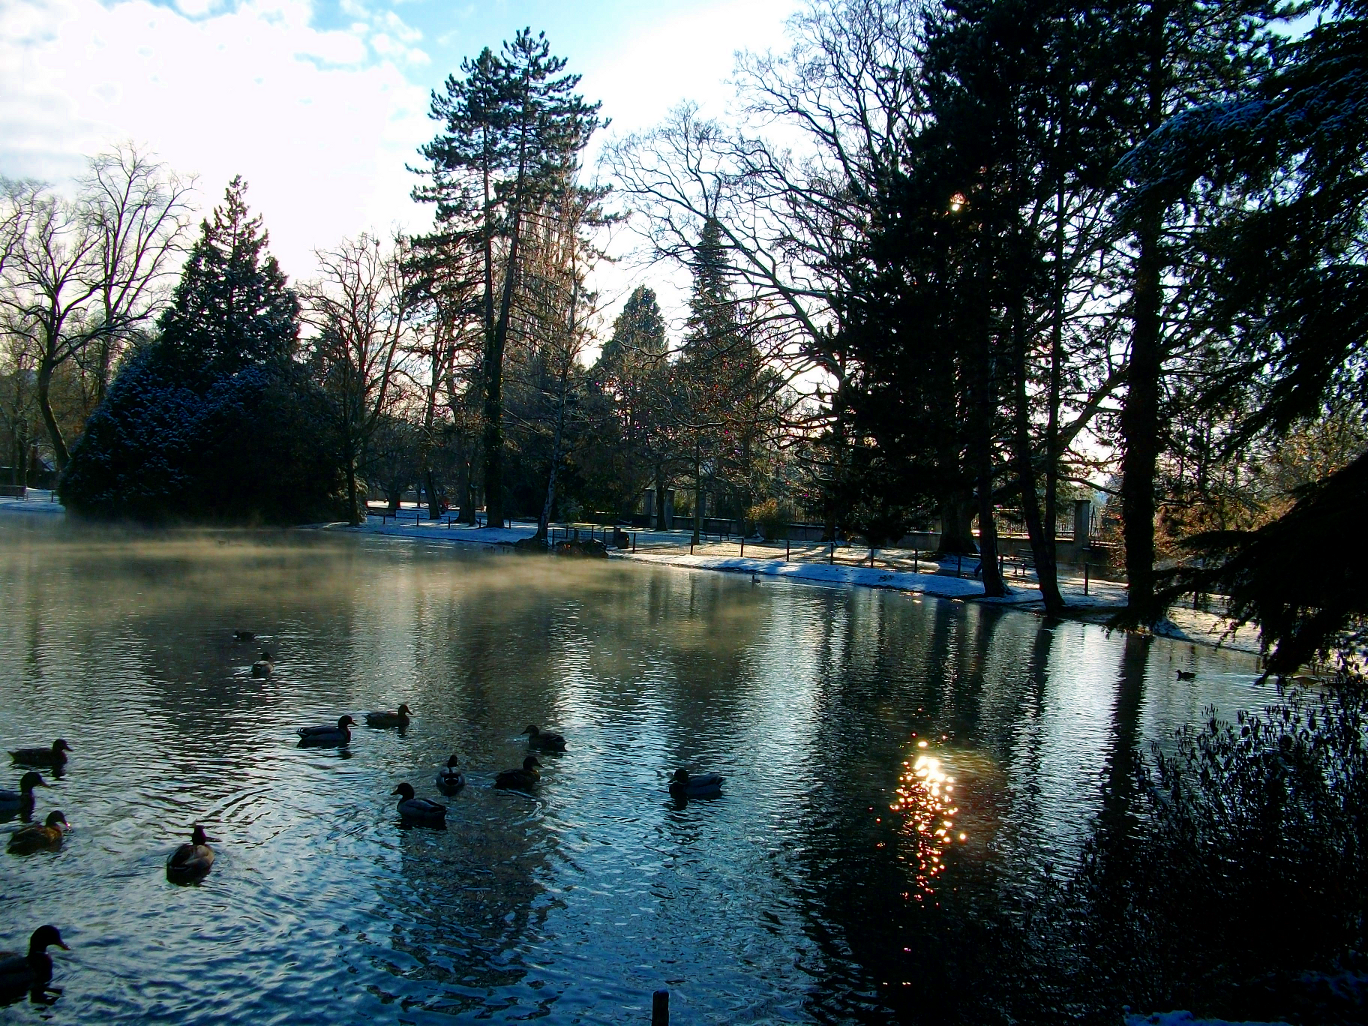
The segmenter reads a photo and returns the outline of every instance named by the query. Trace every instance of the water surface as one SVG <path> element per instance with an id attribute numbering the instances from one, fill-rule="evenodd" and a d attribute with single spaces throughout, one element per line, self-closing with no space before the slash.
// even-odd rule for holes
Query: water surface
<path id="1" fill-rule="evenodd" d="M 0 947 L 21 948 L 34 925 L 55 922 L 74 950 L 57 954 L 61 998 L 50 1012 L 22 1002 L 0 1010 L 0 1022 L 133 1023 L 227 1022 L 648 1022 L 651 990 L 669 987 L 675 1023 L 930 1023 L 982 997 L 988 913 L 1046 872 L 1067 873 L 1126 758 L 1214 704 L 1227 711 L 1264 704 L 1251 658 L 1005 610 L 868 590 L 846 591 L 623 563 L 575 563 L 327 533 L 118 533 L 13 519 L 0 522 L 0 744 L 7 749 L 66 737 L 75 749 L 67 774 L 39 796 L 38 815 L 59 807 L 75 827 L 58 855 L 0 856 Z M 454 750 L 470 778 L 441 831 L 401 826 L 389 793 L 403 779 L 431 798 L 436 767 Z M 294 728 L 406 702 L 417 716 L 405 733 L 359 728 L 346 751 L 297 749 Z M 493 789 L 494 773 L 522 762 L 528 723 L 567 734 L 569 752 L 542 756 L 545 776 L 534 797 Z M 199 820 L 220 840 L 214 872 L 198 887 L 168 884 L 163 861 Z M 678 765 L 727 775 L 722 799 L 675 804 L 664 784 Z M 233 641 L 233 630 L 255 630 L 277 659 L 269 681 L 249 676 L 260 646 Z"/>

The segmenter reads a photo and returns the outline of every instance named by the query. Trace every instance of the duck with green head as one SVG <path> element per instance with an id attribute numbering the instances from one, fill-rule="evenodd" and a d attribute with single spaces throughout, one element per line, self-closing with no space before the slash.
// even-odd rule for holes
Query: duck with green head
<path id="1" fill-rule="evenodd" d="M 501 772 L 496 776 L 495 785 L 498 788 L 527 791 L 531 790 L 540 780 L 540 774 L 537 768 L 542 766 L 535 756 L 529 755 L 524 760 L 521 768 L 509 769 Z"/>
<path id="2" fill-rule="evenodd" d="M 350 715 L 342 715 L 334 726 L 330 724 L 311 727 L 299 728 L 297 733 L 300 738 L 299 746 L 335 747 L 347 745 L 351 738 L 349 727 L 355 725 L 355 721 Z"/>
<path id="3" fill-rule="evenodd" d="M 40 996 L 51 980 L 53 973 L 53 961 L 46 948 L 53 946 L 70 951 L 68 945 L 64 943 L 57 928 L 51 925 L 44 925 L 35 930 L 31 935 L 27 954 L 0 950 L 0 1001 L 13 1000 L 27 992 Z"/>
<path id="4" fill-rule="evenodd" d="M 401 796 L 397 807 L 402 820 L 406 822 L 432 826 L 444 826 L 447 806 L 427 799 L 417 798 L 413 787 L 406 782 L 401 782 L 391 794 Z"/>
<path id="5" fill-rule="evenodd" d="M 440 769 L 436 777 L 436 783 L 439 789 L 449 795 L 457 791 L 465 785 L 465 779 L 462 772 L 458 768 L 458 760 L 456 755 L 452 753 L 445 766 Z"/>
<path id="6" fill-rule="evenodd" d="M 21 812 L 31 815 L 35 799 L 33 793 L 35 787 L 49 787 L 38 771 L 29 771 L 22 776 L 19 783 L 19 792 L 0 788 L 0 816 L 9 816 Z"/>

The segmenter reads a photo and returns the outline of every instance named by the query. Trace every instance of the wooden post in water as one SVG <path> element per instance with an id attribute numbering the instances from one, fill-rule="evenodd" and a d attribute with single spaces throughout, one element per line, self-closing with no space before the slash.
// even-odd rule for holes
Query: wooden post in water
<path id="1" fill-rule="evenodd" d="M 662 989 L 654 992 L 652 999 L 652 1011 L 651 1026 L 669 1026 L 669 991 Z"/>

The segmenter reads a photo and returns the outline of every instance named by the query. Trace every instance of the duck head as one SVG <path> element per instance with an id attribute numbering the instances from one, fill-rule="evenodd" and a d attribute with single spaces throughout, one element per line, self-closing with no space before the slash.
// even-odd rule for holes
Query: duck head
<path id="1" fill-rule="evenodd" d="M 62 940 L 58 929 L 52 925 L 43 925 L 34 931 L 30 939 L 30 956 L 43 953 L 50 946 L 56 946 L 69 952 L 70 948 Z"/>
<path id="2" fill-rule="evenodd" d="M 529 735 L 529 737 L 534 738 L 538 736 L 540 732 L 538 727 L 535 725 L 530 725 L 521 733 Z"/>
<path id="3" fill-rule="evenodd" d="M 401 782 L 391 794 L 394 795 L 400 795 L 403 800 L 412 800 L 415 796 L 415 792 L 412 786 L 406 782 Z"/>
<path id="4" fill-rule="evenodd" d="M 273 658 L 269 652 L 270 651 L 262 650 L 260 658 L 264 661 L 272 661 Z"/>
<path id="5" fill-rule="evenodd" d="M 31 794 L 33 787 L 45 787 L 49 786 L 38 772 L 34 771 L 29 771 L 24 774 L 20 781 L 20 789 L 23 794 Z"/>
<path id="6" fill-rule="evenodd" d="M 340 717 L 337 724 L 338 729 L 345 731 L 350 725 L 355 725 L 356 721 L 349 715 L 345 715 Z"/>
<path id="7" fill-rule="evenodd" d="M 196 846 L 202 846 L 206 845 L 211 841 L 217 841 L 217 839 L 209 837 L 201 824 L 196 824 L 193 829 L 191 837 L 192 844 Z"/>
<path id="8" fill-rule="evenodd" d="M 412 716 L 412 710 L 405 704 L 401 704 L 398 708 L 398 713 L 405 716 Z"/>
<path id="9" fill-rule="evenodd" d="M 671 780 L 676 783 L 685 784 L 689 782 L 690 776 L 686 770 L 682 768 L 675 770 Z"/>
<path id="10" fill-rule="evenodd" d="M 530 770 L 534 767 L 540 767 L 544 764 L 540 763 L 535 756 L 529 756 L 523 760 L 523 770 Z"/>
<path id="11" fill-rule="evenodd" d="M 65 739 L 59 738 L 53 742 L 52 748 L 54 752 L 72 751 L 72 749 Z"/>
<path id="12" fill-rule="evenodd" d="M 449 757 L 446 764 L 447 768 L 452 769 L 456 768 L 458 764 L 457 756 L 454 754 Z"/>
<path id="13" fill-rule="evenodd" d="M 69 829 L 69 825 L 65 818 L 63 813 L 59 811 L 53 811 L 48 816 L 45 822 L 46 827 L 62 830 Z"/>

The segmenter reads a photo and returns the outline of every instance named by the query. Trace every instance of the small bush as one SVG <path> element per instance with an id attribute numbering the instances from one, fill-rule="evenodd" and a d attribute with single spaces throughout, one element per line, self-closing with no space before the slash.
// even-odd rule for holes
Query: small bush
<path id="1" fill-rule="evenodd" d="M 752 506 L 748 512 L 748 518 L 760 535 L 767 540 L 778 540 L 786 538 L 791 517 L 789 511 L 781 507 L 776 499 L 770 498 Z"/>

